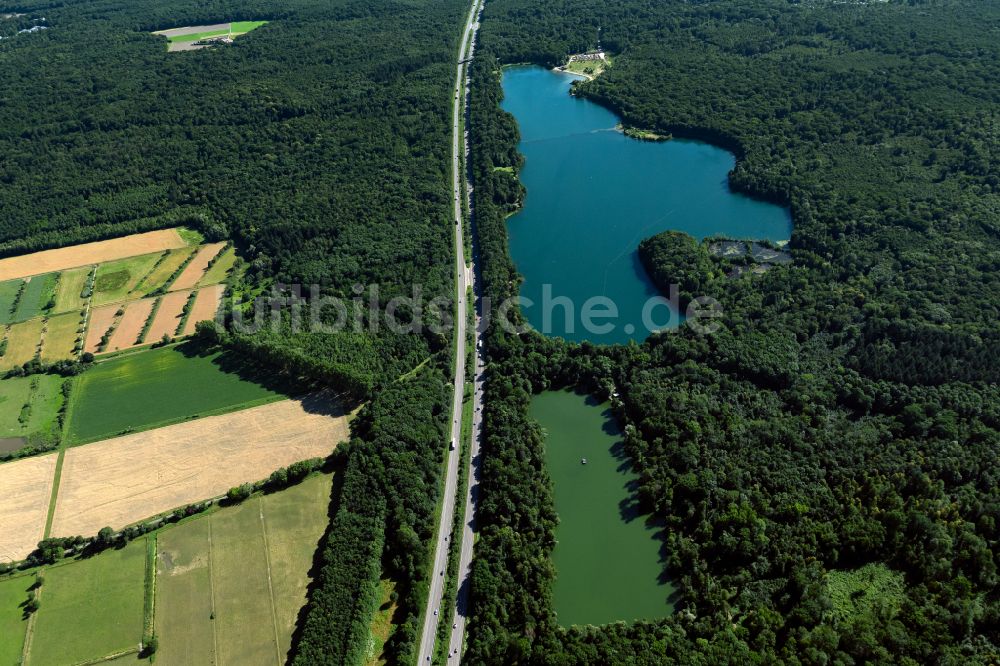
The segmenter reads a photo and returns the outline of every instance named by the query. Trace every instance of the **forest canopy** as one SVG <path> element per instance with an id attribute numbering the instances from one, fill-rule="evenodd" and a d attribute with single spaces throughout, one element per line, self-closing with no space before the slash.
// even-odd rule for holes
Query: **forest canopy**
<path id="1" fill-rule="evenodd" d="M 1000 18 L 996 4 L 951 2 L 870 3 L 562 1 L 496 0 L 486 6 L 475 68 L 472 130 L 477 212 L 488 296 L 501 299 L 519 284 L 506 248 L 504 216 L 520 204 L 516 124 L 498 108 L 501 64 L 529 62 L 552 67 L 600 42 L 615 55 L 612 68 L 574 91 L 616 111 L 627 126 L 709 141 L 737 153 L 729 184 L 739 191 L 791 206 L 793 264 L 728 280 L 694 240 L 668 232 L 642 242 L 639 255 L 655 283 L 715 297 L 726 312 L 719 333 L 701 337 L 685 327 L 628 347 L 574 346 L 555 339 L 490 332 L 480 539 L 476 552 L 468 656 L 472 663 L 589 663 L 988 664 L 1000 653 L 1000 590 L 998 586 L 1000 399 L 996 343 L 998 261 L 1000 44 L 986 28 Z M 526 414 L 531 393 L 570 385 L 613 400 L 630 461 L 640 477 L 634 496 L 648 518 L 663 526 L 664 570 L 682 590 L 678 613 L 654 622 L 561 629 L 553 616 L 551 551 L 556 523 L 538 428 Z"/>

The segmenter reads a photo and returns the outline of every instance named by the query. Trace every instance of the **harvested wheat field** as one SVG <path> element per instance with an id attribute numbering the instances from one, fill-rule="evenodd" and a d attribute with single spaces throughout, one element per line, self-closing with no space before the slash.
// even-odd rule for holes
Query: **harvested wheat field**
<path id="1" fill-rule="evenodd" d="M 41 317 L 27 321 L 11 325 L 6 332 L 7 346 L 4 354 L 0 362 L 0 368 L 8 369 L 25 363 L 35 358 L 38 352 L 38 348 L 41 338 L 44 321 Z"/>
<path id="2" fill-rule="evenodd" d="M 196 255 L 187 265 L 181 273 L 175 280 L 170 287 L 172 290 L 193 288 L 196 285 L 205 273 L 208 268 L 209 263 L 225 248 L 226 244 L 222 242 L 203 245 Z"/>
<path id="3" fill-rule="evenodd" d="M 81 315 L 77 311 L 51 317 L 46 321 L 46 330 L 42 344 L 41 359 L 45 363 L 74 358 L 76 349 L 76 342 L 80 334 L 78 333 L 82 319 Z"/>
<path id="4" fill-rule="evenodd" d="M 111 337 L 105 351 L 110 352 L 133 347 L 139 344 L 138 339 L 152 311 L 156 298 L 148 298 L 128 303 L 123 316 Z"/>
<path id="5" fill-rule="evenodd" d="M 225 285 L 218 284 L 202 288 L 197 294 L 189 316 L 182 333 L 184 335 L 189 335 L 194 333 L 197 322 L 214 319 L 218 311 L 222 296 L 225 290 Z"/>
<path id="6" fill-rule="evenodd" d="M 329 455 L 338 443 L 347 439 L 349 416 L 331 396 L 319 393 L 301 400 L 287 400 L 220 416 L 209 417 L 68 449 L 65 454 L 52 531 L 52 536 L 90 535 L 109 525 L 116 529 L 187 504 L 223 494 L 231 487 L 267 477 L 274 470 L 300 460 Z"/>
<path id="7" fill-rule="evenodd" d="M 0 486 L 3 490 L 0 506 L 0 562 L 21 560 L 29 554 L 43 537 L 57 459 L 56 453 L 43 456 L 32 457 L 0 465 Z"/>
<path id="8" fill-rule="evenodd" d="M 100 344 L 101 339 L 114 322 L 119 305 L 109 305 L 92 309 L 87 329 L 84 350 L 85 352 L 96 353 Z"/>
<path id="9" fill-rule="evenodd" d="M 29 276 L 115 260 L 133 256 L 163 251 L 187 245 L 175 229 L 166 229 L 127 236 L 119 238 L 48 250 L 0 260 L 0 281 Z"/>
<path id="10" fill-rule="evenodd" d="M 191 292 L 187 291 L 168 292 L 162 298 L 158 309 L 146 338 L 150 342 L 155 342 L 161 340 L 163 336 L 174 337 L 182 319 L 182 311 Z"/>

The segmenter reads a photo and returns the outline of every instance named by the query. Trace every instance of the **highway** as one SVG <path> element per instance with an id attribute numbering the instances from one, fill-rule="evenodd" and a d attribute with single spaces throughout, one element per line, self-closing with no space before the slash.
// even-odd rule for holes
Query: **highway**
<path id="1" fill-rule="evenodd" d="M 468 142 L 462 131 L 462 118 L 468 98 L 468 77 L 466 67 L 472 56 L 472 48 L 483 0 L 473 0 L 463 31 L 458 57 L 453 95 L 452 141 L 453 206 L 455 223 L 456 275 L 458 302 L 456 313 L 456 340 L 451 438 L 456 447 L 448 452 L 446 474 L 425 617 L 419 648 L 419 664 L 429 664 L 433 657 L 438 624 L 441 620 L 446 572 L 452 533 L 461 455 L 461 427 L 466 367 L 466 326 L 468 318 L 468 291 L 470 287 L 476 295 L 475 266 L 470 269 L 466 266 L 462 201 L 462 178 L 468 183 L 468 173 L 463 173 L 461 155 L 468 154 Z M 450 640 L 449 663 L 458 663 L 458 658 L 451 653 L 457 648 L 460 654 L 468 610 L 468 573 L 471 562 L 474 534 L 471 519 L 475 516 L 471 484 L 461 492 L 466 502 L 466 520 L 462 532 L 459 600 Z M 473 371 L 475 411 L 469 477 L 471 482 L 478 461 L 480 386 L 482 359 L 478 349 L 480 331 L 478 325 L 473 330 L 473 343 L 476 349 L 476 367 Z"/>

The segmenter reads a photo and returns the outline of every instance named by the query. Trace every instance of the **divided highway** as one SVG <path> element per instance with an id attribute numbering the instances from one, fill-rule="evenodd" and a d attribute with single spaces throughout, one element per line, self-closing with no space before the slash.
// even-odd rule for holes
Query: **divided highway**
<path id="1" fill-rule="evenodd" d="M 461 538 L 458 599 L 449 642 L 448 662 L 457 664 L 460 658 L 469 603 L 469 582 L 474 535 L 475 480 L 479 457 L 482 358 L 479 346 L 480 334 L 477 315 L 473 335 L 476 362 L 473 371 L 474 395 L 474 411 L 468 487 L 461 490 L 465 503 L 465 521 L 460 535 L 452 534 L 461 455 L 461 426 L 464 394 L 468 308 L 468 293 L 470 286 L 477 306 L 478 294 L 475 279 L 476 269 L 474 255 L 471 269 L 466 266 L 462 201 L 462 178 L 466 179 L 466 191 L 472 193 L 467 171 L 463 173 L 461 155 L 468 155 L 468 141 L 462 130 L 462 119 L 467 107 L 469 81 L 466 67 L 471 58 L 483 0 L 474 0 L 464 26 L 457 64 L 453 98 L 452 141 L 453 202 L 455 226 L 456 279 L 459 300 L 456 315 L 456 351 L 454 375 L 451 440 L 456 445 L 448 454 L 446 476 L 429 593 L 419 651 L 419 664 L 428 664 L 433 658 L 435 642 L 444 602 L 445 577 L 451 540 L 457 536 Z"/>

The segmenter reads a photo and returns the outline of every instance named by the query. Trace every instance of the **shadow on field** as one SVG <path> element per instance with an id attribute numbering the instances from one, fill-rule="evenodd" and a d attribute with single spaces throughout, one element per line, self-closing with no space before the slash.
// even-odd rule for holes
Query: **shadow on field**
<path id="1" fill-rule="evenodd" d="M 192 339 L 177 346 L 175 350 L 189 357 L 212 357 L 212 363 L 228 374 L 235 374 L 245 381 L 254 383 L 267 389 L 299 401 L 307 413 L 338 417 L 345 416 L 351 411 L 338 394 L 329 388 L 277 370 L 271 365 L 236 352 L 211 345 L 196 339 Z"/>
<path id="2" fill-rule="evenodd" d="M 324 552 L 333 537 L 332 530 L 334 519 L 340 504 L 344 474 L 334 472 L 330 501 L 327 514 L 327 527 L 323 535 L 317 543 L 308 575 L 310 580 L 307 590 L 307 602 L 299 610 L 291 640 L 291 648 L 285 660 L 285 664 L 292 664 L 299 651 L 299 646 L 309 609 L 312 605 L 317 591 L 321 586 L 321 573 L 325 563 Z M 337 468 L 337 472 L 343 471 L 343 463 Z"/>

